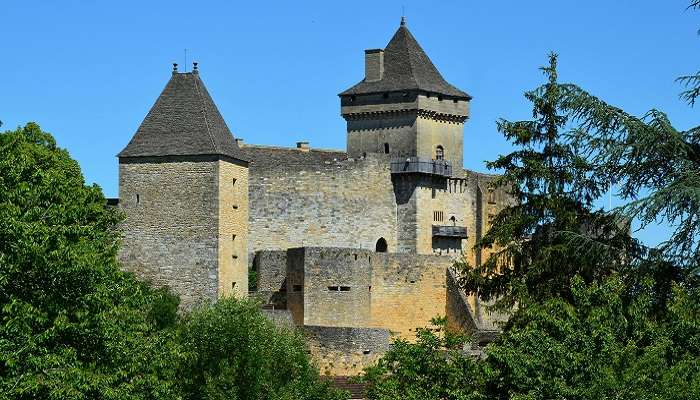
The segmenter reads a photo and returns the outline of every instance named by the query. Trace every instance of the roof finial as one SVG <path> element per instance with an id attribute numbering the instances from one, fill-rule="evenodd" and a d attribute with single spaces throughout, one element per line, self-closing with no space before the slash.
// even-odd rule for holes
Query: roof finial
<path id="1" fill-rule="evenodd" d="M 173 63 L 173 73 L 177 73 L 178 69 L 178 65 L 177 63 Z"/>
<path id="2" fill-rule="evenodd" d="M 405 26 L 406 24 L 406 20 L 405 16 L 402 15 L 401 20 L 400 26 Z"/>
<path id="3" fill-rule="evenodd" d="M 198 73 L 198 62 L 193 62 L 193 71 L 194 73 Z"/>

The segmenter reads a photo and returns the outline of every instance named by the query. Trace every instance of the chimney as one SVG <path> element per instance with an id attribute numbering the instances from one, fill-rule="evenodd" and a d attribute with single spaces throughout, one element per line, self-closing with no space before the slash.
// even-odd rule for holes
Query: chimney
<path id="1" fill-rule="evenodd" d="M 309 142 L 305 141 L 299 141 L 301 142 L 297 142 L 296 145 L 297 149 L 301 150 L 302 151 L 309 151 L 310 149 Z"/>
<path id="2" fill-rule="evenodd" d="M 369 50 L 365 50 L 365 81 L 377 81 L 382 79 L 384 71 L 384 49 L 371 49 Z"/>

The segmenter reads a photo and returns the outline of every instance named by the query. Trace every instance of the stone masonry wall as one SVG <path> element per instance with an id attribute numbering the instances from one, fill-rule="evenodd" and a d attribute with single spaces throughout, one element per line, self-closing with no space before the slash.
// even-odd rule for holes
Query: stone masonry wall
<path id="1" fill-rule="evenodd" d="M 261 250 L 277 250 L 305 246 L 331 246 L 373 249 L 380 238 L 385 238 L 389 251 L 397 251 L 396 205 L 391 182 L 388 162 L 384 157 L 374 156 L 359 160 L 348 159 L 345 153 L 326 151 L 243 146 L 244 154 L 251 159 L 249 196 L 250 204 L 249 253 Z"/>
<path id="2" fill-rule="evenodd" d="M 228 295 L 234 295 L 238 297 L 246 297 L 248 293 L 248 251 L 247 247 L 248 231 L 248 212 L 249 208 L 248 195 L 248 167 L 223 161 L 218 161 L 219 215 L 219 244 L 218 248 L 219 282 L 219 296 Z"/>
<path id="3" fill-rule="evenodd" d="M 415 339 L 415 328 L 428 326 L 432 318 L 439 316 L 445 316 L 447 292 L 446 287 L 446 271 L 453 261 L 449 257 L 429 255 L 375 253 L 372 257 L 371 321 L 369 326 L 388 329 L 395 335 L 409 339 Z"/>
<path id="4" fill-rule="evenodd" d="M 414 338 L 415 328 L 428 326 L 433 317 L 446 315 L 446 269 L 452 262 L 451 258 L 442 256 L 387 253 L 377 253 L 360 249 L 332 248 L 301 248 L 289 250 L 288 287 L 288 305 L 296 324 L 341 327 L 368 327 L 388 329 L 396 335 L 407 338 Z"/>
<path id="5" fill-rule="evenodd" d="M 351 327 L 358 327 L 371 326 L 370 307 L 370 298 L 372 273 L 371 268 L 372 257 L 375 253 L 360 250 L 329 248 L 306 248 L 304 256 L 304 283 L 303 287 L 304 305 L 304 325 L 313 325 Z"/>
<path id="6" fill-rule="evenodd" d="M 218 219 L 218 188 L 217 184 L 218 166 L 216 161 L 206 162 L 128 163 L 119 163 L 119 205 L 127 217 L 122 227 L 123 237 L 119 257 L 123 267 L 157 286 L 168 286 L 181 297 L 181 306 L 187 308 L 203 300 L 215 301 L 218 295 L 219 279 L 217 268 L 219 232 Z"/>
<path id="7" fill-rule="evenodd" d="M 287 273 L 287 250 L 263 250 L 254 254 L 253 268 L 257 274 L 257 291 L 262 292 L 270 292 L 279 291 L 284 285 Z"/>
<path id="8" fill-rule="evenodd" d="M 391 336 L 387 329 L 369 328 L 331 327 L 315 326 L 305 326 L 304 330 L 308 339 L 311 355 L 318 364 L 321 374 L 328 375 L 359 375 L 363 368 L 373 364 L 390 348 Z"/>

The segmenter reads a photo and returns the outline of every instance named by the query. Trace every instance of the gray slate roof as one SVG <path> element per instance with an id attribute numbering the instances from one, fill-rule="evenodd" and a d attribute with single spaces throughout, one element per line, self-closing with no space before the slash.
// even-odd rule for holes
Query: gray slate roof
<path id="1" fill-rule="evenodd" d="M 308 151 L 301 151 L 295 148 L 276 147 L 272 146 L 243 145 L 240 149 L 244 157 L 250 161 L 250 167 L 251 173 L 258 171 L 281 171 L 320 170 L 348 159 L 347 153 L 340 151 L 312 149 Z"/>
<path id="2" fill-rule="evenodd" d="M 186 73 L 173 72 L 171 78 L 129 143 L 118 155 L 118 157 L 136 157 L 222 155 L 246 161 L 220 113 L 199 76 L 198 71 Z"/>
<path id="3" fill-rule="evenodd" d="M 469 95 L 450 84 L 444 79 L 408 29 L 402 19 L 401 25 L 388 44 L 384 51 L 384 73 L 381 80 L 368 82 L 364 80 L 343 92 L 339 96 L 358 94 L 380 93 L 393 91 L 410 90 L 419 90 L 467 99 L 472 99 Z"/>

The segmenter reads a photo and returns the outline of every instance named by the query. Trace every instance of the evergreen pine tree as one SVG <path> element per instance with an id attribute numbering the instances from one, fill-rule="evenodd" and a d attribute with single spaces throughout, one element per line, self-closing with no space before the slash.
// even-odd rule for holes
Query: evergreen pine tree
<path id="1" fill-rule="evenodd" d="M 607 275 L 625 260 L 620 257 L 611 257 L 603 263 L 598 256 L 602 249 L 617 249 L 627 244 L 628 236 L 612 219 L 601 211 L 592 211 L 593 202 L 604 192 L 604 182 L 595 179 L 591 165 L 578 155 L 577 149 L 566 138 L 568 118 L 561 110 L 563 91 L 557 80 L 557 54 L 550 54 L 548 66 L 541 68 L 548 80 L 543 86 L 524 94 L 533 105 L 533 120 L 515 121 L 499 120 L 498 129 L 518 149 L 487 164 L 490 169 L 500 170 L 504 173 L 494 182 L 494 186 L 507 188 L 516 202 L 502 210 L 494 219 L 490 228 L 477 246 L 495 249 L 481 266 L 465 266 L 462 283 L 469 291 L 478 293 L 483 299 L 498 299 L 497 306 L 504 309 L 530 301 L 541 301 L 555 297 L 570 298 L 570 279 L 579 274 L 587 283 Z M 579 236 L 589 237 L 586 248 L 577 248 L 579 242 L 571 238 Z M 604 244 L 591 251 L 592 243 Z"/>

